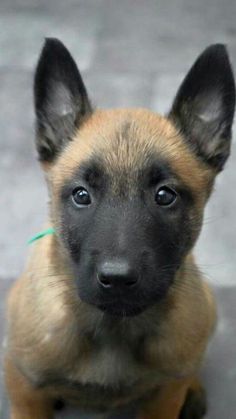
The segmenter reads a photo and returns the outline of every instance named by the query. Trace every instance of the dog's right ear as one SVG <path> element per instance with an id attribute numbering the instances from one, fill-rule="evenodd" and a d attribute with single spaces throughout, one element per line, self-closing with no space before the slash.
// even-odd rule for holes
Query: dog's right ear
<path id="1" fill-rule="evenodd" d="M 67 142 L 71 140 L 75 131 L 81 124 L 87 116 L 91 115 L 92 109 L 85 87 L 78 69 L 75 62 L 66 47 L 57 39 L 49 38 L 46 40 L 37 65 L 34 83 L 34 96 L 36 119 L 36 144 L 40 161 L 45 162 L 51 162 L 61 151 Z"/>

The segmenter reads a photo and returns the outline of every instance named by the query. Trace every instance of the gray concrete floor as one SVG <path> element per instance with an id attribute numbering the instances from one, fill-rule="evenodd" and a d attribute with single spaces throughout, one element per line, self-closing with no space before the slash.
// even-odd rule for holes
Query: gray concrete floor
<path id="1" fill-rule="evenodd" d="M 233 65 L 236 70 L 236 0 L 230 0 L 120 0 L 0 0 L 0 7 L 0 174 L 1 194 L 0 217 L 1 221 L 0 244 L 0 291 L 1 295 L 0 312 L 1 319 L 0 330 L 2 339 L 4 326 L 4 299 L 10 283 L 22 271 L 27 251 L 26 240 L 40 229 L 46 213 L 46 189 L 35 156 L 33 140 L 32 75 L 44 36 L 58 37 L 68 46 L 75 57 L 81 70 L 94 103 L 101 107 L 144 106 L 160 112 L 167 111 L 180 81 L 199 53 L 210 43 L 222 42 L 228 45 Z M 218 179 L 215 192 L 206 210 L 204 229 L 198 244 L 196 252 L 201 268 L 215 288 L 219 304 L 219 328 L 209 351 L 208 361 L 203 370 L 203 377 L 208 389 L 210 408 L 208 419 L 236 418 L 236 330 L 234 322 L 236 315 L 235 301 L 236 297 L 235 255 L 236 251 L 235 216 L 236 211 L 235 184 L 236 145 L 234 140 L 231 158 L 224 173 Z M 1 387 L 0 417 L 7 418 L 6 401 Z M 62 418 L 76 418 L 76 413 L 63 412 Z"/>

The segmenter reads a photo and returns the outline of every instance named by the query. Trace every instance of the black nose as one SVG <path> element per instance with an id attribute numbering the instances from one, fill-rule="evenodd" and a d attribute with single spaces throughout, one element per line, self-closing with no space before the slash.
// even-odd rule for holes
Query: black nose
<path id="1" fill-rule="evenodd" d="M 104 262 L 99 266 L 98 271 L 98 281 L 100 285 L 104 288 L 108 289 L 117 288 L 130 288 L 135 286 L 138 280 L 137 276 L 130 266 L 128 262 L 121 260 L 117 260 L 115 261 L 108 261 Z"/>

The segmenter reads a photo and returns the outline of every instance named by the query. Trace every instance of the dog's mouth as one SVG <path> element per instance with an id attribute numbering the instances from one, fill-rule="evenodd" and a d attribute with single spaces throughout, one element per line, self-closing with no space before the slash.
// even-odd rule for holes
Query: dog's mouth
<path id="1" fill-rule="evenodd" d="M 77 287 L 79 298 L 90 306 L 95 307 L 104 313 L 108 315 L 121 318 L 128 317 L 133 317 L 142 313 L 154 305 L 159 304 L 166 296 L 174 278 L 174 272 L 170 270 L 164 274 L 166 275 L 159 278 L 155 275 L 149 275 L 148 278 L 142 276 L 134 285 L 126 282 L 122 287 L 120 283 L 105 287 L 104 281 L 102 285 L 97 281 L 97 276 L 82 275 L 79 271 L 78 277 L 84 279 L 84 282 L 80 281 L 77 281 Z"/>
<path id="2" fill-rule="evenodd" d="M 131 287 L 129 292 L 113 292 L 112 294 L 106 295 L 106 293 L 97 293 L 96 290 L 93 293 L 84 288 L 81 288 L 78 290 L 80 299 L 86 303 L 97 308 L 106 314 L 111 316 L 123 318 L 126 317 L 133 317 L 139 315 L 153 305 L 157 304 L 165 298 L 167 294 L 172 282 L 171 276 L 168 281 L 159 282 L 159 286 L 155 288 L 157 289 L 152 288 L 152 292 L 146 293 L 145 297 L 139 289 L 135 290 Z"/>
<path id="3" fill-rule="evenodd" d="M 148 308 L 148 305 L 144 305 L 124 304 L 118 303 L 120 304 L 100 304 L 96 306 L 105 313 L 111 316 L 118 317 L 132 317 L 136 316 L 140 314 L 146 309 Z"/>

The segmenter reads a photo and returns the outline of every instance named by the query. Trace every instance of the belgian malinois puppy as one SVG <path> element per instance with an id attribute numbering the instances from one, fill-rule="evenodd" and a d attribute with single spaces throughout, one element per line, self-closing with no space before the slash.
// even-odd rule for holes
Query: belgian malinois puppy
<path id="1" fill-rule="evenodd" d="M 98 412 L 110 413 L 114 409 L 132 405 L 136 407 L 138 419 L 180 419 L 202 418 L 205 412 L 204 392 L 197 378 L 197 373 L 215 323 L 215 308 L 214 299 L 192 257 L 192 250 L 201 229 L 205 205 L 211 193 L 216 175 L 222 170 L 229 155 L 232 124 L 235 104 L 235 84 L 227 52 L 223 45 L 212 45 L 201 54 L 181 85 L 169 114 L 165 117 L 144 109 L 94 110 L 75 62 L 63 44 L 55 39 L 47 39 L 41 54 L 36 71 L 34 88 L 36 119 L 36 142 L 39 158 L 46 177 L 50 199 L 50 213 L 48 226 L 53 230 L 32 245 L 32 251 L 27 268 L 10 293 L 8 305 L 8 346 L 5 365 L 6 383 L 10 399 L 12 419 L 50 419 L 54 417 L 54 400 L 61 399 Z"/>

